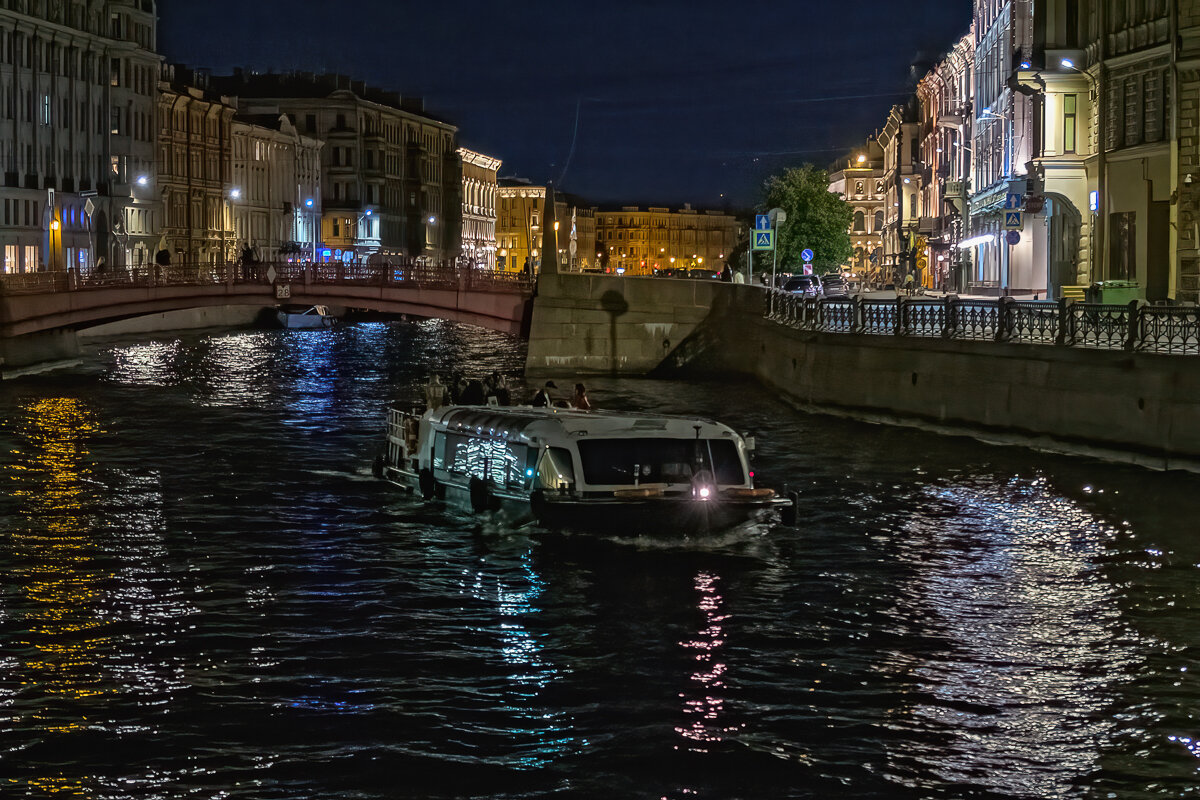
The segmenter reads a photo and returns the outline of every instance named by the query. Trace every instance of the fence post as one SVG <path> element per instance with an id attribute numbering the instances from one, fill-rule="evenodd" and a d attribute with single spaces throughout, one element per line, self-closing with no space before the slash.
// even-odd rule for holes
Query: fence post
<path id="1" fill-rule="evenodd" d="M 1128 329 L 1124 349 L 1128 351 L 1132 351 L 1136 349 L 1136 345 L 1139 337 L 1141 312 L 1140 307 L 1140 301 L 1135 299 L 1129 302 L 1129 316 Z"/>
<path id="2" fill-rule="evenodd" d="M 1064 297 L 1060 297 L 1058 301 L 1057 323 L 1055 344 L 1059 346 L 1065 346 L 1067 342 L 1067 337 L 1069 318 L 1071 316 L 1070 301 Z"/>
<path id="3" fill-rule="evenodd" d="M 943 337 L 947 339 L 954 339 L 957 327 L 956 307 L 958 300 L 958 296 L 953 294 L 947 294 L 944 298 L 944 320 Z"/>
<path id="4" fill-rule="evenodd" d="M 863 330 L 864 324 L 864 319 L 863 302 L 861 294 L 853 296 L 853 304 L 851 326 L 851 334 L 859 334 Z"/>
<path id="5" fill-rule="evenodd" d="M 894 335 L 899 336 L 904 336 L 907 324 L 907 316 L 908 312 L 905 298 L 898 296 L 895 301 L 896 305 L 896 311 L 894 321 Z"/>
<path id="6" fill-rule="evenodd" d="M 996 341 L 1006 341 L 1010 339 L 1012 334 L 1012 326 L 1011 311 L 1015 300 L 1009 296 L 1001 296 L 997 302 L 997 314 Z"/>

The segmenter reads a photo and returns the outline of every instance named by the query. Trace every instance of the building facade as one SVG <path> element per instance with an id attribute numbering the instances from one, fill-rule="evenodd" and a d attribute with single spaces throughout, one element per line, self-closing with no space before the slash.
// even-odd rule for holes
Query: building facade
<path id="1" fill-rule="evenodd" d="M 497 232 L 498 190 L 497 173 L 502 163 L 499 159 L 463 148 L 457 150 L 461 162 L 462 186 L 462 232 L 461 253 L 478 267 L 490 270 L 497 269 Z"/>
<path id="2" fill-rule="evenodd" d="M 497 227 L 498 253 L 497 268 L 505 271 L 537 273 L 542 260 L 543 229 L 547 223 L 546 208 L 547 187 L 534 185 L 520 180 L 507 179 L 501 181 L 498 190 L 498 216 Z M 557 226 L 558 262 L 561 271 L 593 271 L 601 257 L 596 249 L 596 211 L 573 196 L 556 193 L 554 222 Z"/>
<path id="3" fill-rule="evenodd" d="M 420 100 L 382 91 L 342 76 L 301 73 L 263 75 L 242 73 L 213 79 L 215 88 L 238 97 L 239 113 L 253 117 L 286 115 L 298 132 L 311 139 L 322 141 L 322 247 L 319 258 L 352 262 L 407 256 L 439 260 L 456 256 L 461 243 L 462 182 L 456 127 L 425 115 Z"/>
<path id="4" fill-rule="evenodd" d="M 299 133 L 286 116 L 257 118 L 234 117 L 232 127 L 232 185 L 229 192 L 233 221 L 233 237 L 239 253 L 249 251 L 259 261 L 316 260 L 320 246 L 321 190 L 319 163 L 323 143 Z"/>
<path id="5" fill-rule="evenodd" d="M 882 230 L 883 246 L 880 283 L 884 285 L 891 284 L 899 285 L 910 272 L 915 274 L 918 267 L 918 252 L 926 249 L 918 230 L 922 214 L 921 199 L 920 125 L 918 119 L 918 108 L 915 97 L 908 104 L 894 106 L 878 139 L 883 155 L 883 194 L 884 226 Z"/>
<path id="6" fill-rule="evenodd" d="M 883 150 L 878 141 L 872 139 L 853 153 L 849 159 L 830 175 L 830 191 L 842 197 L 852 207 L 853 217 L 849 232 L 852 250 L 851 262 L 846 266 L 855 279 L 870 285 L 882 284 L 883 245 L 887 216 L 884 206 L 885 200 L 884 165 Z"/>
<path id="7" fill-rule="evenodd" d="M 976 0 L 974 20 L 974 70 L 975 82 L 972 127 L 973 179 L 969 202 L 973 266 L 965 288 L 969 292 L 985 294 L 1046 294 L 1048 284 L 1045 260 L 1035 257 L 1034 236 L 1020 229 L 1017 244 L 1009 243 L 1006 211 L 1010 196 L 1024 196 L 1029 186 L 1029 174 L 1034 165 L 1035 108 L 1028 90 L 1016 84 L 1013 79 L 1022 60 L 1027 58 L 1033 42 L 1029 0 Z"/>
<path id="8" fill-rule="evenodd" d="M 204 89 L 204 76 L 173 65 L 164 65 L 157 100 L 157 171 L 163 206 L 161 236 L 155 251 L 167 250 L 172 262 L 202 265 L 225 263 L 235 257 L 236 251 L 229 193 L 231 189 L 231 127 L 235 109 L 232 99 L 210 93 Z"/>
<path id="9" fill-rule="evenodd" d="M 651 275 L 666 269 L 706 269 L 719 271 L 739 242 L 740 227 L 736 218 L 725 212 L 693 209 L 689 204 L 676 211 L 663 207 L 626 206 L 616 210 L 600 210 L 596 212 L 596 234 L 598 258 L 606 271 L 635 275 Z"/>
<path id="10" fill-rule="evenodd" d="M 963 258 L 962 242 L 966 239 L 969 223 L 967 200 L 971 174 L 972 103 L 974 76 L 974 31 L 962 38 L 955 46 L 918 84 L 917 95 L 920 107 L 921 195 L 922 215 L 918 222 L 918 233 L 926 241 L 917 256 L 917 265 L 922 282 L 927 288 L 942 291 L 958 291 L 968 283 L 970 261 Z"/>
<path id="11" fill-rule="evenodd" d="M 146 264 L 157 239 L 159 207 L 155 177 L 155 99 L 160 61 L 155 52 L 156 15 L 154 0 L 130 0 L 47 2 L 31 0 L 0 6 L 0 149 L 3 183 L 0 187 L 0 237 L 4 272 L 75 269 L 90 270 L 103 258 L 102 267 Z"/>

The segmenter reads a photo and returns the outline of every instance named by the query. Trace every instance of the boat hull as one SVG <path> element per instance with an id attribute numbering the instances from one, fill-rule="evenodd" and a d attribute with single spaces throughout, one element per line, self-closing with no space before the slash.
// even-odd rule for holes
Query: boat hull
<path id="1" fill-rule="evenodd" d="M 606 498 L 578 498 L 570 496 L 547 496 L 542 492 L 520 493 L 487 492 L 487 503 L 481 503 L 478 490 L 473 493 L 470 486 L 442 483 L 436 486 L 428 501 L 443 501 L 463 510 L 485 516 L 502 515 L 511 525 L 532 522 L 549 529 L 585 532 L 622 537 L 699 535 L 727 530 L 747 523 L 773 521 L 779 508 L 790 503 L 773 497 L 760 499 L 722 498 L 699 500 L 688 497 L 661 497 L 634 499 Z M 418 475 L 388 467 L 383 478 L 413 494 L 423 496 Z"/>
<path id="2" fill-rule="evenodd" d="M 292 314 L 281 312 L 277 316 L 282 327 L 286 329 L 319 329 L 331 327 L 333 323 L 330 317 L 312 314 Z"/>

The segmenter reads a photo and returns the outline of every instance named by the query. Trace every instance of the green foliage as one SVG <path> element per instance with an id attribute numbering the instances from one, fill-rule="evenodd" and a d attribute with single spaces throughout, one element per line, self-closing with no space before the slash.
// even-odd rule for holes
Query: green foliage
<path id="1" fill-rule="evenodd" d="M 769 178 L 763 185 L 764 204 L 760 214 L 777 207 L 786 211 L 787 219 L 777 230 L 778 263 L 781 271 L 798 271 L 803 263 L 801 254 L 804 249 L 814 250 L 814 270 L 820 274 L 837 271 L 851 259 L 852 253 L 849 232 L 853 217 L 851 206 L 838 196 L 829 192 L 828 173 L 808 164 Z M 758 254 L 755 262 L 762 265 L 763 254 Z"/>

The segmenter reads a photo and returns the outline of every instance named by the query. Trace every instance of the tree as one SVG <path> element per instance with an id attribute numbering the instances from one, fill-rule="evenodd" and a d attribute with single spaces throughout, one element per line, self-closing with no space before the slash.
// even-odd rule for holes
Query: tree
<path id="1" fill-rule="evenodd" d="M 795 271 L 804 263 L 801 257 L 802 250 L 811 249 L 814 254 L 814 270 L 819 274 L 837 271 L 850 260 L 852 253 L 849 230 L 853 217 L 852 207 L 840 197 L 830 192 L 827 172 L 808 164 L 769 178 L 763 185 L 764 204 L 762 214 L 773 208 L 782 208 L 788 217 L 779 228 L 776 243 L 779 267 L 787 271 Z M 756 261 L 763 258 L 761 252 Z"/>

